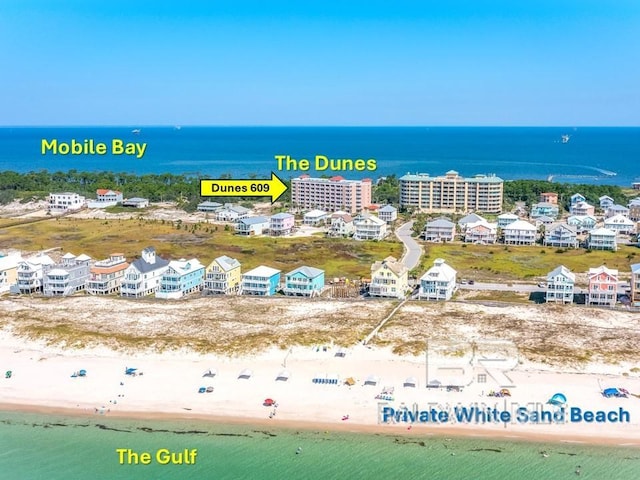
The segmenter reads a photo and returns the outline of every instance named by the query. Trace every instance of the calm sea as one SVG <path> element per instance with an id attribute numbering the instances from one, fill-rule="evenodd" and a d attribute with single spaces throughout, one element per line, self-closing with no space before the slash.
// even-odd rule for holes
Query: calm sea
<path id="1" fill-rule="evenodd" d="M 180 479 L 184 478 L 223 479 L 422 479 L 552 479 L 575 478 L 577 467 L 583 479 L 634 480 L 640 477 L 640 449 L 565 444 L 522 443 L 498 440 L 457 439 L 434 437 L 379 435 L 286 430 L 217 425 L 191 421 L 176 422 L 138 421 L 105 418 L 87 419 L 0 412 L 0 480 L 61 479 Z M 119 465 L 116 451 L 119 447 L 141 451 L 198 449 L 196 465 Z"/>
<path id="2" fill-rule="evenodd" d="M 119 127 L 19 128 L 0 127 L 0 171 L 9 170 L 24 172 L 35 170 L 106 170 L 135 173 L 183 173 L 214 177 L 227 173 L 239 178 L 254 174 L 263 177 L 276 168 L 275 155 L 289 155 L 298 159 L 323 155 L 335 159 L 352 158 L 377 159 L 376 172 L 339 172 L 348 178 L 377 177 L 388 175 L 421 172 L 437 175 L 453 169 L 466 176 L 482 173 L 493 173 L 505 179 L 548 179 L 565 182 L 612 184 L 628 186 L 634 181 L 640 181 L 640 128 L 545 128 L 368 127 L 142 127 L 138 134 L 133 133 L 134 126 Z M 148 147 L 142 159 L 121 155 L 41 155 L 41 139 L 64 141 L 91 139 L 110 144 L 113 138 L 129 142 L 146 142 Z M 562 143 L 561 135 L 570 135 L 568 143 Z M 282 176 L 297 176 L 297 171 Z"/>

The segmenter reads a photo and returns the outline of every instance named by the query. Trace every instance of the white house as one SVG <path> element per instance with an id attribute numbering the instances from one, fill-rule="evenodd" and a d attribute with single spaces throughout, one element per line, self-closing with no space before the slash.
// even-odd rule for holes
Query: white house
<path id="1" fill-rule="evenodd" d="M 329 217 L 328 213 L 323 210 L 316 209 L 308 212 L 304 214 L 303 219 L 303 224 L 306 225 L 315 226 L 323 224 Z"/>
<path id="2" fill-rule="evenodd" d="M 434 265 L 420 278 L 420 284 L 418 296 L 419 299 L 434 300 L 450 300 L 456 288 L 456 279 L 457 273 L 453 268 L 446 264 L 443 259 L 439 258 L 434 261 Z"/>
<path id="3" fill-rule="evenodd" d="M 546 246 L 565 248 L 578 248 L 578 243 L 576 229 L 575 227 L 564 223 L 554 223 L 554 224 L 546 226 L 543 244 Z"/>
<path id="4" fill-rule="evenodd" d="M 255 236 L 265 234 L 269 231 L 270 223 L 270 219 L 266 217 L 260 217 L 248 217 L 239 219 L 236 224 L 236 232 L 241 235 L 250 236 Z"/>
<path id="5" fill-rule="evenodd" d="M 503 229 L 504 244 L 513 245 L 531 245 L 535 244 L 537 236 L 537 230 L 535 226 L 528 222 L 523 220 L 519 220 L 514 222 Z"/>
<path id="6" fill-rule="evenodd" d="M 632 234 L 636 232 L 636 225 L 633 221 L 621 214 L 617 214 L 617 215 L 604 219 L 604 227 L 613 231 L 619 234 Z"/>
<path id="7" fill-rule="evenodd" d="M 223 208 L 216 213 L 216 219 L 219 221 L 237 222 L 241 219 L 248 217 L 250 212 L 250 209 L 237 205 L 229 204 L 225 204 Z"/>
<path id="8" fill-rule="evenodd" d="M 46 296 L 67 296 L 85 290 L 86 285 L 90 272 L 90 257 L 84 254 L 77 256 L 67 252 L 62 258 L 60 263 L 51 265 L 43 265 L 43 294 Z"/>
<path id="9" fill-rule="evenodd" d="M 147 208 L 149 205 L 149 200 L 145 198 L 137 197 L 133 197 L 122 201 L 122 207 L 143 208 Z"/>
<path id="10" fill-rule="evenodd" d="M 354 225 L 353 219 L 350 214 L 343 212 L 337 212 L 331 215 L 331 225 L 328 233 L 332 236 L 348 236 L 353 234 L 355 230 Z"/>
<path id="11" fill-rule="evenodd" d="M 485 221 L 481 221 L 469 224 L 468 223 L 464 236 L 464 240 L 466 243 L 485 244 L 494 244 L 497 239 L 497 225 L 494 223 L 489 223 Z"/>
<path id="12" fill-rule="evenodd" d="M 616 232 L 612 230 L 603 228 L 592 229 L 588 234 L 587 247 L 592 250 L 617 250 Z"/>
<path id="13" fill-rule="evenodd" d="M 224 207 L 221 203 L 210 201 L 203 201 L 197 205 L 197 210 L 201 212 L 208 212 L 215 213 L 219 211 Z"/>
<path id="14" fill-rule="evenodd" d="M 356 240 L 383 240 L 387 233 L 387 223 L 376 216 L 369 214 L 362 214 L 354 219 L 353 223 L 355 232 L 353 238 Z"/>
<path id="15" fill-rule="evenodd" d="M 625 207 L 625 206 L 614 204 L 607 208 L 605 214 L 605 218 L 608 218 L 620 215 L 627 217 L 629 214 L 629 208 Z"/>
<path id="16" fill-rule="evenodd" d="M 389 224 L 393 223 L 397 219 L 398 215 L 397 210 L 394 206 L 390 205 L 385 205 L 378 210 L 378 214 L 379 218 Z"/>
<path id="17" fill-rule="evenodd" d="M 480 221 L 482 221 L 486 222 L 486 219 L 475 213 L 471 213 L 463 217 L 458 221 L 458 225 L 463 233 L 466 229 L 468 224 L 476 223 Z"/>
<path id="18" fill-rule="evenodd" d="M 138 298 L 154 294 L 159 287 L 162 276 L 168 267 L 169 261 L 157 256 L 154 247 L 147 247 L 142 252 L 141 257 L 132 262 L 126 270 L 122 281 L 120 294 L 124 297 Z"/>
<path id="19" fill-rule="evenodd" d="M 603 211 L 607 210 L 607 209 L 615 204 L 614 199 L 606 195 L 602 195 L 604 196 L 599 197 L 599 201 L 600 207 Z"/>
<path id="20" fill-rule="evenodd" d="M 27 294 L 42 292 L 43 282 L 43 266 L 56 264 L 47 254 L 41 254 L 24 260 L 17 265 L 17 287 L 20 293 Z"/>
<path id="21" fill-rule="evenodd" d="M 58 193 L 50 193 L 48 209 L 53 214 L 60 213 L 64 213 L 68 211 L 72 211 L 79 210 L 85 206 L 85 197 L 79 195 L 79 194 L 71 192 L 62 192 Z"/>
<path id="22" fill-rule="evenodd" d="M 575 274 L 565 267 L 561 265 L 549 273 L 546 279 L 547 283 L 546 292 L 546 302 L 551 303 L 572 303 L 574 298 L 575 278 Z"/>

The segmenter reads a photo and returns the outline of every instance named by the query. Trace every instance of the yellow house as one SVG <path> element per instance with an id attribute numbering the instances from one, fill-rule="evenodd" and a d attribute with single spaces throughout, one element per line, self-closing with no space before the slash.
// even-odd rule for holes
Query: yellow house
<path id="1" fill-rule="evenodd" d="M 0 293 L 8 292 L 11 286 L 17 284 L 17 268 L 19 263 L 22 262 L 22 257 L 18 254 L 12 254 L 4 257 L 0 257 Z"/>
<path id="2" fill-rule="evenodd" d="M 238 260 L 225 256 L 220 256 L 212 261 L 206 269 L 205 284 L 205 292 L 212 294 L 237 294 L 241 281 L 241 265 Z"/>
<path id="3" fill-rule="evenodd" d="M 379 297 L 404 298 L 408 290 L 408 270 L 405 265 L 400 262 L 390 255 L 382 261 L 376 262 L 371 266 L 371 283 L 369 289 L 370 296 Z"/>

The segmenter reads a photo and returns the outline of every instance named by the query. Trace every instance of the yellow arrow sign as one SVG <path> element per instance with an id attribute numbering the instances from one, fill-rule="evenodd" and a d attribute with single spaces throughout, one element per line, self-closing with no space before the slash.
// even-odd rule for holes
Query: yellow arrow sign
<path id="1" fill-rule="evenodd" d="M 264 179 L 221 180 L 204 179 L 200 181 L 201 196 L 206 197 L 271 197 L 271 203 L 275 202 L 287 189 L 286 184 L 272 172 L 270 180 Z"/>

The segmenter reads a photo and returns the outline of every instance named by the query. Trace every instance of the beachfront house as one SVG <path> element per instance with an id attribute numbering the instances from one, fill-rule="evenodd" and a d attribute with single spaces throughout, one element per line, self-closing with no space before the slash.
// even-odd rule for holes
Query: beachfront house
<path id="1" fill-rule="evenodd" d="M 141 257 L 133 261 L 125 271 L 124 278 L 121 285 L 121 296 L 131 298 L 140 298 L 149 295 L 153 295 L 160 285 L 160 281 L 170 262 L 156 255 L 156 250 L 152 247 L 147 247 L 142 252 Z"/>
<path id="2" fill-rule="evenodd" d="M 147 208 L 149 205 L 149 200 L 145 198 L 139 197 L 133 197 L 122 201 L 122 207 L 139 208 L 137 209 Z"/>
<path id="3" fill-rule="evenodd" d="M 87 202 L 87 208 L 104 208 L 112 206 L 115 206 L 123 201 L 123 196 L 122 192 L 116 190 L 106 189 L 96 189 L 96 199 Z"/>
<path id="4" fill-rule="evenodd" d="M 450 300 L 456 288 L 456 280 L 457 272 L 451 266 L 447 265 L 443 259 L 439 258 L 434 261 L 434 265 L 420 278 L 420 282 L 418 299 L 441 301 Z"/>
<path id="5" fill-rule="evenodd" d="M 587 248 L 593 250 L 617 250 L 616 232 L 605 228 L 597 228 L 589 231 L 587 241 Z"/>
<path id="6" fill-rule="evenodd" d="M 357 215 L 353 222 L 354 226 L 354 234 L 353 238 L 356 240 L 382 240 L 387 234 L 387 223 L 376 216 L 367 213 Z"/>
<path id="7" fill-rule="evenodd" d="M 85 197 L 79 195 L 79 194 L 71 192 L 62 192 L 58 193 L 49 193 L 48 211 L 52 214 L 59 214 L 82 209 L 85 205 Z"/>
<path id="8" fill-rule="evenodd" d="M 480 221 L 482 221 L 487 222 L 484 218 L 474 212 L 463 217 L 458 221 L 458 225 L 463 233 L 466 230 L 468 224 L 476 223 Z"/>
<path id="9" fill-rule="evenodd" d="M 382 261 L 374 262 L 371 268 L 371 283 L 369 287 L 369 295 L 373 297 L 386 297 L 403 299 L 408 289 L 408 270 L 405 265 L 397 260 L 393 257 L 389 256 Z"/>
<path id="10" fill-rule="evenodd" d="M 558 204 L 558 194 L 554 192 L 544 192 L 539 195 L 539 202 L 555 204 Z"/>
<path id="11" fill-rule="evenodd" d="M 161 277 L 159 286 L 155 293 L 155 297 L 161 299 L 178 299 L 192 293 L 201 291 L 204 285 L 205 267 L 195 258 L 188 260 L 183 259 L 171 261 Z"/>
<path id="12" fill-rule="evenodd" d="M 514 222 L 503 229 L 503 236 L 504 238 L 503 243 L 509 245 L 531 245 L 535 244 L 537 237 L 537 230 L 535 226 L 528 222 L 523 220 L 519 220 Z"/>
<path id="13" fill-rule="evenodd" d="M 618 270 L 614 269 L 610 269 L 603 265 L 597 268 L 590 268 L 588 272 L 588 294 L 586 300 L 587 305 L 614 306 L 617 300 Z"/>
<path id="14" fill-rule="evenodd" d="M 589 216 L 595 216 L 595 207 L 586 202 L 582 201 L 584 202 L 579 202 L 574 205 L 570 206 L 570 215 Z"/>
<path id="15" fill-rule="evenodd" d="M 303 215 L 303 225 L 316 226 L 324 224 L 329 217 L 328 213 L 323 210 L 315 209 L 308 212 Z"/>
<path id="16" fill-rule="evenodd" d="M 640 222 L 640 197 L 631 200 L 628 205 L 629 209 L 629 211 L 628 218 L 633 221 L 638 222 Z"/>
<path id="17" fill-rule="evenodd" d="M 197 205 L 197 210 L 201 212 L 210 213 L 216 213 L 221 210 L 222 210 L 223 206 L 221 203 L 207 200 L 202 202 Z"/>
<path id="18" fill-rule="evenodd" d="M 287 295 L 304 296 L 313 297 L 321 294 L 325 284 L 325 275 L 324 270 L 306 266 L 301 266 L 289 272 L 285 275 L 285 285 L 282 292 Z"/>
<path id="19" fill-rule="evenodd" d="M 67 296 L 85 290 L 87 281 L 90 273 L 90 257 L 83 254 L 77 257 L 71 253 L 67 253 L 62 258 L 60 263 L 55 264 L 43 265 L 43 294 L 46 296 Z"/>
<path id="20" fill-rule="evenodd" d="M 269 230 L 269 234 L 272 236 L 283 236 L 290 235 L 294 229 L 295 221 L 295 216 L 290 213 L 283 212 L 275 214 L 270 217 Z"/>
<path id="21" fill-rule="evenodd" d="M 350 214 L 343 212 L 337 212 L 331 215 L 331 225 L 329 231 L 329 235 L 337 237 L 342 236 L 342 237 L 349 236 L 353 234 L 355 230 L 353 219 Z"/>
<path id="22" fill-rule="evenodd" d="M 378 211 L 378 215 L 380 219 L 384 221 L 388 224 L 392 224 L 398 217 L 398 213 L 396 207 L 390 205 L 386 205 L 381 207 Z"/>
<path id="23" fill-rule="evenodd" d="M 630 283 L 631 289 L 631 305 L 635 307 L 640 307 L 640 263 L 636 264 L 631 264 L 631 279 Z"/>
<path id="24" fill-rule="evenodd" d="M 0 294 L 8 291 L 17 283 L 18 273 L 18 267 L 24 259 L 18 254 L 12 254 L 6 256 L 0 257 Z"/>
<path id="25" fill-rule="evenodd" d="M 494 223 L 489 223 L 485 221 L 481 221 L 469 224 L 468 223 L 464 236 L 465 243 L 484 244 L 494 244 L 497 240 L 497 225 Z"/>
<path id="26" fill-rule="evenodd" d="M 261 235 L 269 231 L 270 224 L 270 220 L 266 217 L 259 216 L 257 217 L 250 217 L 242 218 L 238 220 L 235 227 L 236 231 L 239 235 L 252 236 L 256 236 Z"/>
<path id="27" fill-rule="evenodd" d="M 108 259 L 102 260 L 95 263 L 90 269 L 90 273 L 86 288 L 87 293 L 97 295 L 119 294 L 122 281 L 124 278 L 125 272 L 129 265 L 123 253 L 112 253 Z"/>
<path id="28" fill-rule="evenodd" d="M 239 261 L 233 258 L 226 256 L 220 256 L 213 260 L 206 268 L 204 289 L 207 293 L 216 294 L 227 294 L 225 295 L 237 294 L 240 287 L 241 279 L 241 265 Z"/>
<path id="29" fill-rule="evenodd" d="M 547 246 L 563 248 L 578 248 L 578 243 L 576 229 L 575 227 L 564 223 L 555 223 L 545 227 L 545 231 L 543 244 Z"/>
<path id="30" fill-rule="evenodd" d="M 546 280 L 546 294 L 545 298 L 547 303 L 573 303 L 575 284 L 575 274 L 565 267 L 561 265 L 559 266 L 548 274 Z"/>
<path id="31" fill-rule="evenodd" d="M 614 199 L 606 195 L 602 195 L 604 196 L 599 197 L 599 202 L 600 208 L 604 211 L 605 211 L 610 207 L 614 205 Z"/>
<path id="32" fill-rule="evenodd" d="M 544 216 L 549 217 L 555 220 L 558 217 L 559 211 L 558 205 L 556 204 L 545 202 L 541 202 L 536 204 L 532 205 L 530 217 L 531 219 L 535 219 Z"/>
<path id="33" fill-rule="evenodd" d="M 275 295 L 279 287 L 281 271 L 267 266 L 259 266 L 249 271 L 242 275 L 242 279 L 240 293 L 243 295 L 269 296 Z"/>
<path id="34" fill-rule="evenodd" d="M 587 216 L 579 215 L 573 215 L 568 217 L 567 224 L 576 227 L 576 231 L 579 233 L 585 233 L 595 228 L 597 220 L 594 216 L 586 215 Z"/>
<path id="35" fill-rule="evenodd" d="M 540 226 L 545 227 L 552 224 L 556 222 L 556 219 L 543 215 L 544 216 L 536 217 L 534 220 L 535 225 L 537 228 L 542 227 Z"/>
<path id="36" fill-rule="evenodd" d="M 632 234 L 636 232 L 636 223 L 631 220 L 622 214 L 620 214 L 604 219 L 604 227 L 617 233 L 618 234 Z"/>
<path id="37" fill-rule="evenodd" d="M 56 263 L 46 254 L 40 254 L 23 260 L 18 264 L 17 271 L 17 288 L 19 293 L 28 294 L 42 292 L 43 280 L 43 269 L 44 265 L 52 265 Z"/>
<path id="38" fill-rule="evenodd" d="M 250 209 L 243 207 L 239 205 L 235 205 L 227 203 L 223 208 L 216 213 L 216 218 L 218 221 L 237 222 L 241 219 L 248 217 L 250 212 Z"/>
<path id="39" fill-rule="evenodd" d="M 518 220 L 519 220 L 519 216 L 512 213 L 505 213 L 497 216 L 497 227 L 501 229 L 503 229 L 512 223 Z"/>
<path id="40" fill-rule="evenodd" d="M 423 232 L 423 238 L 428 242 L 450 242 L 455 239 L 456 229 L 456 225 L 447 218 L 443 217 L 426 223 Z"/>

